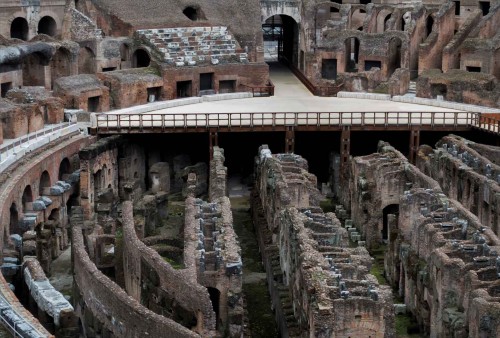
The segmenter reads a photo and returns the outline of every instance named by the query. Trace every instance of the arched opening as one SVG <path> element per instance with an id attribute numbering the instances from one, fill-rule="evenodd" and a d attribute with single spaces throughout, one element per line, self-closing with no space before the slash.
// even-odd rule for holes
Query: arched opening
<path id="1" fill-rule="evenodd" d="M 102 176 L 103 171 L 101 170 L 99 170 L 93 174 L 94 188 L 94 196 L 98 196 L 102 189 L 103 188 L 104 180 Z"/>
<path id="2" fill-rule="evenodd" d="M 78 66 L 78 70 L 79 74 L 94 74 L 95 72 L 95 55 L 93 51 L 89 48 L 87 47 L 83 47 L 79 49 Z"/>
<path id="3" fill-rule="evenodd" d="M 345 47 L 345 58 L 346 62 L 345 67 L 345 72 L 358 72 L 358 65 L 360 45 L 360 40 L 354 36 L 350 38 L 346 39 L 344 43 Z"/>
<path id="4" fill-rule="evenodd" d="M 61 162 L 59 168 L 58 179 L 61 180 L 65 180 L 67 175 L 71 174 L 71 166 L 70 162 L 68 158 L 64 158 Z"/>
<path id="5" fill-rule="evenodd" d="M 389 42 L 389 76 L 393 74 L 396 69 L 401 68 L 401 52 L 402 42 L 400 38 L 394 37 Z"/>
<path id="6" fill-rule="evenodd" d="M 10 37 L 13 38 L 20 39 L 25 41 L 28 40 L 29 27 L 28 24 L 27 20 L 21 17 L 18 17 L 13 20 L 11 24 L 10 33 Z"/>
<path id="7" fill-rule="evenodd" d="M 61 77 L 65 77 L 71 75 L 71 57 L 70 53 L 67 49 L 63 48 L 59 48 L 54 55 L 51 61 L 51 69 L 52 85 L 56 79 Z"/>
<path id="8" fill-rule="evenodd" d="M 23 213 L 25 213 L 29 210 L 31 210 L 31 204 L 33 201 L 33 195 L 32 190 L 30 185 L 29 185 L 25 187 L 22 197 Z"/>
<path id="9" fill-rule="evenodd" d="M 388 221 L 388 215 L 391 214 L 395 215 L 396 217 L 395 223 L 397 224 L 397 218 L 399 214 L 399 205 L 397 204 L 390 204 L 383 209 L 383 224 L 381 232 L 383 242 L 389 240 L 389 236 L 392 229 L 390 229 L 390 225 Z M 396 224 L 392 224 L 393 226 Z"/>
<path id="10" fill-rule="evenodd" d="M 358 31 L 360 26 L 362 28 L 364 20 L 365 20 L 366 16 L 366 11 L 363 9 L 358 9 L 354 11 L 353 12 L 351 18 L 351 28 L 354 29 L 358 29 Z"/>
<path id="11" fill-rule="evenodd" d="M 427 37 L 431 34 L 433 27 L 434 23 L 434 19 L 429 15 L 426 20 L 426 37 Z"/>
<path id="12" fill-rule="evenodd" d="M 46 189 L 50 188 L 51 184 L 50 176 L 48 172 L 49 171 L 44 171 L 41 176 L 40 180 L 39 189 L 39 195 L 44 195 L 48 193 L 49 192 L 45 192 Z"/>
<path id="13" fill-rule="evenodd" d="M 57 24 L 55 20 L 51 17 L 49 16 L 45 16 L 39 21 L 38 28 L 38 34 L 45 34 L 49 36 L 53 37 L 56 35 L 57 31 Z"/>
<path id="14" fill-rule="evenodd" d="M 198 20 L 198 13 L 197 9 L 196 9 L 192 7 L 187 7 L 183 10 L 183 14 L 191 20 L 194 21 Z"/>
<path id="15" fill-rule="evenodd" d="M 25 86 L 45 86 L 46 81 L 45 76 L 45 67 L 48 63 L 44 56 L 38 53 L 33 53 L 25 57 L 22 64 L 23 84 Z"/>
<path id="16" fill-rule="evenodd" d="M 19 216 L 19 215 L 16 204 L 12 203 L 9 210 L 10 212 L 10 219 L 9 224 L 10 234 L 20 234 L 20 230 L 18 226 Z"/>
<path id="17" fill-rule="evenodd" d="M 388 23 L 392 16 L 392 14 L 390 14 L 386 16 L 384 20 L 384 28 L 383 30 L 385 31 L 389 29 L 389 25 Z"/>
<path id="18" fill-rule="evenodd" d="M 216 326 L 217 330 L 219 330 L 221 326 L 220 319 L 220 292 L 218 289 L 210 287 L 206 287 L 209 293 L 211 302 L 212 302 L 213 311 L 215 312 L 216 316 Z"/>
<path id="19" fill-rule="evenodd" d="M 274 15 L 266 20 L 262 27 L 263 31 L 264 42 L 265 50 L 270 52 L 270 57 L 266 57 L 266 61 L 282 60 L 298 67 L 298 24 L 292 17 L 285 15 Z"/>
<path id="20" fill-rule="evenodd" d="M 135 68 L 149 67 L 151 60 L 149 55 L 145 50 L 141 49 L 137 49 L 133 54 L 132 61 L 132 66 Z"/>

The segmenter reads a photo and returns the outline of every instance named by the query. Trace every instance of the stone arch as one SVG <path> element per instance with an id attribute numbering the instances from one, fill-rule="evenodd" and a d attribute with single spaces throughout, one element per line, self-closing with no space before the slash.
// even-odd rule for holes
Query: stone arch
<path id="1" fill-rule="evenodd" d="M 192 21 L 206 20 L 206 18 L 203 12 L 199 6 L 188 6 L 183 9 L 183 14 Z"/>
<path id="2" fill-rule="evenodd" d="M 22 199 L 23 213 L 25 213 L 29 210 L 31 210 L 31 204 L 33 201 L 33 193 L 30 185 L 27 185 L 24 190 L 23 192 Z"/>
<path id="3" fill-rule="evenodd" d="M 48 15 L 41 18 L 38 24 L 38 28 L 37 33 L 40 34 L 44 34 L 52 37 L 56 36 L 57 32 L 57 24 L 55 20 L 55 19 Z"/>
<path id="4" fill-rule="evenodd" d="M 132 56 L 132 66 L 133 68 L 137 68 L 148 67 L 149 66 L 151 62 L 151 58 L 149 54 L 146 50 L 142 48 L 137 48 L 134 52 Z"/>
<path id="5" fill-rule="evenodd" d="M 385 9 L 380 10 L 377 16 L 377 28 L 376 33 L 381 33 L 387 30 L 388 28 L 388 23 L 391 18 L 392 14 L 392 10 L 388 8 L 383 8 Z"/>
<path id="6" fill-rule="evenodd" d="M 360 47 L 360 41 L 358 37 L 349 37 L 344 41 L 345 53 L 345 72 L 357 72 L 358 68 L 359 55 Z"/>
<path id="7" fill-rule="evenodd" d="M 220 317 L 221 311 L 220 312 L 221 302 L 221 293 L 217 288 L 211 287 L 206 287 L 209 294 L 213 309 L 215 313 L 216 317 L 216 329 L 219 330 L 221 326 L 221 321 Z"/>
<path id="8" fill-rule="evenodd" d="M 21 17 L 17 17 L 11 22 L 10 33 L 10 37 L 22 40 L 27 41 L 29 36 L 29 27 L 28 22 L 25 18 Z"/>
<path id="9" fill-rule="evenodd" d="M 19 223 L 19 214 L 16 203 L 13 202 L 10 207 L 9 210 L 9 228 L 10 234 L 20 234 Z"/>
<path id="10" fill-rule="evenodd" d="M 47 189 L 52 185 L 51 183 L 51 179 L 49 174 L 48 171 L 44 170 L 40 178 L 39 186 L 39 190 L 38 194 L 40 195 L 44 195 L 47 194 L 43 191 Z"/>
<path id="11" fill-rule="evenodd" d="M 51 70 L 52 84 L 57 78 L 69 76 L 71 75 L 71 54 L 69 50 L 63 47 L 60 47 L 53 56 L 51 62 Z"/>
<path id="12" fill-rule="evenodd" d="M 301 19 L 300 12 L 297 7 L 289 6 L 284 6 L 284 8 L 280 6 L 279 7 L 273 6 L 261 6 L 261 18 L 263 19 L 262 24 L 263 24 L 271 18 L 276 15 L 281 16 L 287 16 L 293 19 L 297 24 L 301 24 Z M 320 6 L 325 3 L 321 3 L 316 6 Z M 329 6 L 332 3 L 328 3 Z"/>
<path id="13" fill-rule="evenodd" d="M 353 10 L 351 16 L 351 29 L 358 29 L 359 31 L 359 27 L 362 27 L 365 19 L 366 17 L 366 12 L 364 9 L 360 8 L 357 8 Z"/>
<path id="14" fill-rule="evenodd" d="M 71 165 L 69 160 L 66 156 L 61 162 L 59 166 L 58 177 L 59 180 L 64 180 L 66 175 L 72 174 L 71 173 Z"/>
<path id="15" fill-rule="evenodd" d="M 403 41 L 398 37 L 394 37 L 389 40 L 388 47 L 388 76 L 391 76 L 394 71 L 398 68 L 402 68 L 402 49 Z"/>
<path id="16" fill-rule="evenodd" d="M 266 19 L 263 25 L 263 29 L 267 25 L 272 25 L 280 29 L 280 34 L 276 35 L 270 40 L 269 37 L 264 36 L 265 41 L 276 41 L 278 45 L 278 59 L 285 59 L 292 64 L 296 66 L 298 65 L 298 54 L 299 46 L 298 48 L 299 30 L 298 23 L 293 16 L 282 14 L 277 14 Z"/>
<path id="17" fill-rule="evenodd" d="M 81 47 L 79 51 L 78 62 L 78 73 L 81 74 L 95 74 L 95 53 L 88 47 Z"/>

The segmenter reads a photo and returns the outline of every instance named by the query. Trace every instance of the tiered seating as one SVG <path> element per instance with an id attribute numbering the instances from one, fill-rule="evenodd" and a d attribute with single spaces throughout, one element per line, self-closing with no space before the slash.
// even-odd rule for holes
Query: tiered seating
<path id="1" fill-rule="evenodd" d="M 216 26 L 212 27 L 191 27 L 137 30 L 137 34 L 148 41 L 162 56 L 164 62 L 180 67 L 185 66 L 194 66 L 208 64 L 216 65 L 220 63 L 248 62 L 248 55 L 239 46 L 237 42 L 227 30 L 227 27 L 221 26 Z"/>

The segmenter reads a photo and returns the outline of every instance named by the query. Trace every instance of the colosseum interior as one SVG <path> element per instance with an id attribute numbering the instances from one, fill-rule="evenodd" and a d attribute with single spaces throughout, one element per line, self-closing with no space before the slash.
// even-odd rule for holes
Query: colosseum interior
<path id="1" fill-rule="evenodd" d="M 0 243 L 1 247 L 0 308 L 0 337 L 131 337 L 172 338 L 182 337 L 455 338 L 500 338 L 500 0 L 269 0 L 233 2 L 217 0 L 0 0 Z"/>

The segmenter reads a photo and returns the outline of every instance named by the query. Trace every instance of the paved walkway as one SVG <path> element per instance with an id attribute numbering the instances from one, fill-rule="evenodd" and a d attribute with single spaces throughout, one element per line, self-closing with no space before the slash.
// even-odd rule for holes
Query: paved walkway
<path id="1" fill-rule="evenodd" d="M 252 98 L 206 102 L 158 110 L 154 113 L 218 113 L 241 112 L 452 112 L 456 110 L 437 107 L 388 101 L 346 98 L 324 97 L 313 96 L 307 89 L 286 67 L 273 62 L 270 66 L 270 75 L 271 79 L 275 85 L 275 96 L 271 97 Z"/>

